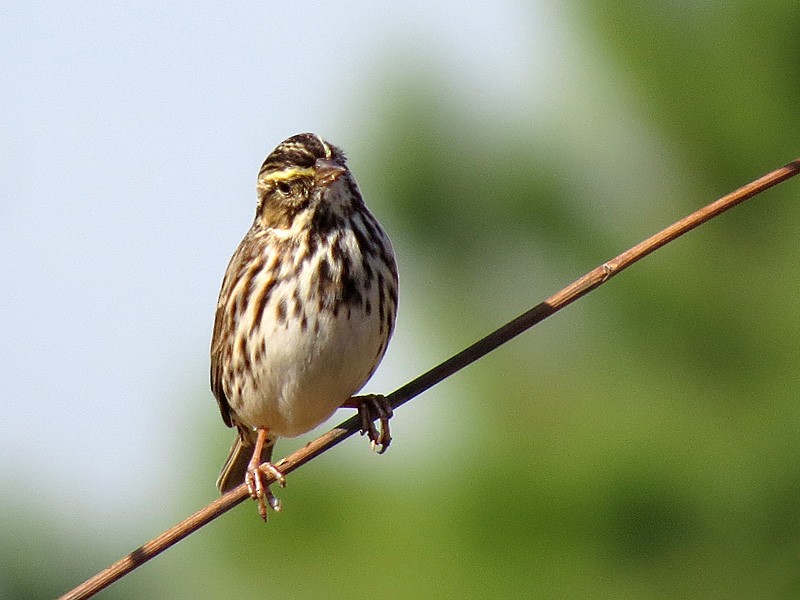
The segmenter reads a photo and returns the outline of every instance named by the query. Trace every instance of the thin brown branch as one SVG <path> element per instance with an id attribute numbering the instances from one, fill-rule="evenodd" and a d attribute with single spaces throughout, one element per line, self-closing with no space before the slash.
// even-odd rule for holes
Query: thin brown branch
<path id="1" fill-rule="evenodd" d="M 398 407 L 475 361 L 604 283 L 611 277 L 673 240 L 744 201 L 800 173 L 800 158 L 767 174 L 684 218 L 591 271 L 546 300 L 429 371 L 398 389 L 387 397 L 394 408 Z M 61 600 L 76 600 L 90 597 L 246 499 L 248 495 L 247 486 L 242 484 L 86 581 L 63 596 Z M 288 474 L 359 431 L 360 419 L 355 415 L 276 464 L 281 473 Z M 269 471 L 265 471 L 270 482 L 275 479 Z"/>

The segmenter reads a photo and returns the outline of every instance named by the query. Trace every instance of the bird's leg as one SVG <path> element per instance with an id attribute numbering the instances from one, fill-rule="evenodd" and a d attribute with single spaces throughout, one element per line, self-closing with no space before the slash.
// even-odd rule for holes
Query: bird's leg
<path id="1" fill-rule="evenodd" d="M 256 441 L 252 457 L 249 463 L 245 480 L 252 499 L 258 502 L 259 514 L 263 520 L 267 521 L 267 503 L 276 512 L 281 510 L 281 505 L 279 499 L 273 495 L 268 484 L 264 482 L 265 472 L 260 468 L 263 449 L 268 437 L 268 430 L 264 428 L 258 428 Z M 285 477 L 271 462 L 267 461 L 264 466 L 275 478 L 282 488 L 286 486 Z"/>
<path id="2" fill-rule="evenodd" d="M 361 421 L 361 435 L 367 435 L 370 440 L 372 449 L 381 455 L 389 447 L 391 440 L 389 421 L 393 414 L 392 406 L 384 395 L 369 394 L 368 395 L 352 397 L 341 406 L 349 408 L 357 408 Z M 380 432 L 374 423 L 377 418 L 380 422 Z"/>

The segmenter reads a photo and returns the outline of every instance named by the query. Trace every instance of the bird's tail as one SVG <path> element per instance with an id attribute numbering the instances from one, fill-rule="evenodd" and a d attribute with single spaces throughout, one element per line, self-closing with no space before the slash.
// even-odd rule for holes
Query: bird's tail
<path id="1" fill-rule="evenodd" d="M 231 448 L 229 456 L 217 480 L 216 485 L 221 493 L 225 493 L 243 483 L 244 483 L 249 463 L 251 459 L 254 445 L 252 441 L 248 440 L 243 443 L 241 434 L 237 436 Z M 259 464 L 266 462 L 271 460 L 275 439 L 273 438 L 267 440 L 262 450 Z"/>

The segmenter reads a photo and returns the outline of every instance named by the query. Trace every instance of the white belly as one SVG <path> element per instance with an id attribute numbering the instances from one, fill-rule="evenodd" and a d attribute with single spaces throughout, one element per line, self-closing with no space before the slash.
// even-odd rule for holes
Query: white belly
<path id="1" fill-rule="evenodd" d="M 329 311 L 321 311 L 318 317 L 308 316 L 304 328 L 294 312 L 294 304 L 287 289 L 276 289 L 276 299 L 285 298 L 287 318 L 281 322 L 266 314 L 244 349 L 252 366 L 253 376 L 245 380 L 241 388 L 225 390 L 236 421 L 250 427 L 265 427 L 278 437 L 293 437 L 312 429 L 331 416 L 333 412 L 362 387 L 373 372 L 384 352 L 388 335 L 379 315 L 377 285 L 373 285 L 369 297 L 370 313 L 365 312 L 364 303 L 341 309 L 335 318 Z M 248 328 L 253 326 L 245 320 L 240 326 Z"/>

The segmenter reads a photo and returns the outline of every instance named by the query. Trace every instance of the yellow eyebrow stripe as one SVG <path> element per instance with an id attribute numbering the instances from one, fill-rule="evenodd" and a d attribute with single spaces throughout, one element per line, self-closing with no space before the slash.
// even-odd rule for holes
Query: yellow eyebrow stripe
<path id="1" fill-rule="evenodd" d="M 260 178 L 260 182 L 265 183 L 273 182 L 297 178 L 300 177 L 313 177 L 315 174 L 315 169 L 312 167 L 294 167 L 271 173 Z"/>

